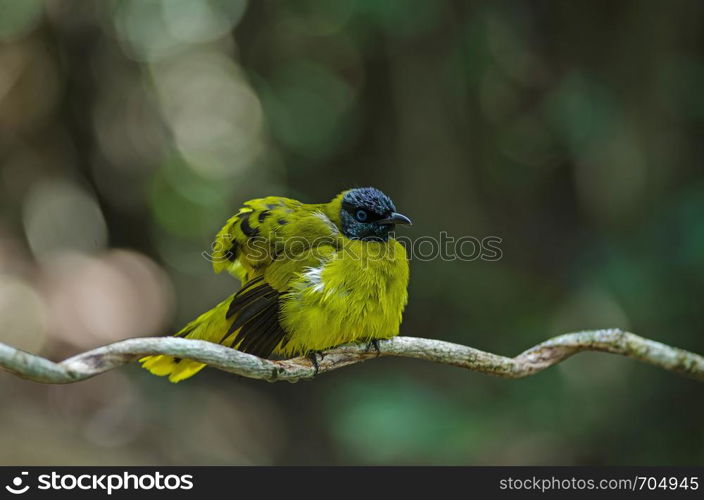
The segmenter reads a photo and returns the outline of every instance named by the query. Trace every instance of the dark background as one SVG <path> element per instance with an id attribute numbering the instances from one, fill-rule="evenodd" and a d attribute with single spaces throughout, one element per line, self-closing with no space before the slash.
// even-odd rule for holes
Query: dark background
<path id="1" fill-rule="evenodd" d="M 409 302 L 401 334 L 451 340 L 511 356 L 553 335 L 583 329 L 617 326 L 672 345 L 703 353 L 704 213 L 704 3 L 696 1 L 494 2 L 402 0 L 276 1 L 174 0 L 74 1 L 0 0 L 0 341 L 56 359 L 126 337 L 170 333 L 237 289 L 231 277 L 214 275 L 201 255 L 225 220 L 248 198 L 275 194 L 321 203 L 347 187 L 373 185 L 384 190 L 415 223 L 404 236 L 502 237 L 501 261 L 412 260 Z M 526 380 L 510 381 L 411 360 L 377 360 L 294 385 L 262 383 L 208 370 L 177 386 L 133 366 L 74 385 L 47 387 L 0 375 L 0 464 L 700 464 L 704 462 L 704 390 L 701 384 L 624 358 L 590 352 Z"/>

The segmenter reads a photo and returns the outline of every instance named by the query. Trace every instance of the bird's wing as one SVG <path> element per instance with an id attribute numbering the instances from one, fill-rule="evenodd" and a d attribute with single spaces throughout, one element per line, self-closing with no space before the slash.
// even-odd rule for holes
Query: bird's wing
<path id="1" fill-rule="evenodd" d="M 333 244 L 340 236 L 337 228 L 317 205 L 306 205 L 295 200 L 281 197 L 267 197 L 249 201 L 231 218 L 227 222 L 217 235 L 212 247 L 211 258 L 214 271 L 218 273 L 226 271 L 239 279 L 244 284 L 263 273 L 267 266 L 277 259 L 286 259 L 293 253 L 300 253 L 300 249 L 323 244 Z"/>
<path id="2" fill-rule="evenodd" d="M 234 216 L 227 223 L 217 236 L 213 264 L 216 273 L 225 270 L 241 279 L 244 285 L 231 299 L 225 314 L 227 328 L 221 331 L 218 338 L 210 340 L 232 346 L 241 351 L 264 357 L 269 356 L 276 347 L 286 342 L 286 333 L 280 322 L 280 301 L 290 290 L 290 286 L 308 268 L 320 266 L 321 262 L 331 257 L 339 247 L 341 237 L 336 225 L 326 216 L 321 206 L 307 205 L 286 198 L 270 197 L 250 201 Z"/>

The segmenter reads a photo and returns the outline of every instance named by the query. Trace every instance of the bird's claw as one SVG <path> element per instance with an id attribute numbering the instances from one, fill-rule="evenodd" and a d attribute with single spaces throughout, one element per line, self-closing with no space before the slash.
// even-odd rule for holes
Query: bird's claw
<path id="1" fill-rule="evenodd" d="M 368 344 L 366 350 L 368 352 L 373 348 L 376 352 L 377 357 L 381 356 L 380 355 L 380 351 L 379 340 L 377 339 L 372 339 Z"/>
<path id="2" fill-rule="evenodd" d="M 322 352 L 318 351 L 310 351 L 307 356 L 313 366 L 314 370 L 314 376 L 318 374 L 319 372 L 319 362 L 317 356 L 320 356 L 320 360 L 324 359 L 324 355 Z"/>

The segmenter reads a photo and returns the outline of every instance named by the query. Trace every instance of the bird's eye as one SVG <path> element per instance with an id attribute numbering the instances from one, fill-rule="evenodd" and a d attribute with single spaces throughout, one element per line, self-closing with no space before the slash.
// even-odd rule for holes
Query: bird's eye
<path id="1" fill-rule="evenodd" d="M 368 213 L 364 210 L 360 209 L 355 213 L 355 217 L 357 221 L 362 222 L 366 221 L 368 218 Z"/>

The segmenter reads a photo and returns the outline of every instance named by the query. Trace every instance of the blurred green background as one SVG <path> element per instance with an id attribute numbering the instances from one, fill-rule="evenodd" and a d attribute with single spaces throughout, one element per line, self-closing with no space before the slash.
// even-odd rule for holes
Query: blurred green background
<path id="1" fill-rule="evenodd" d="M 321 203 L 347 187 L 370 185 L 382 188 L 415 223 L 404 235 L 500 236 L 504 258 L 497 262 L 411 261 L 410 299 L 401 334 L 444 339 L 511 356 L 553 335 L 583 328 L 621 327 L 669 344 L 704 353 L 702 296 L 704 291 L 704 2 L 624 2 L 360 0 L 161 0 L 75 1 L 0 0 L 0 341 L 56 359 L 127 337 L 170 333 L 237 289 L 231 277 L 214 275 L 200 254 L 243 200 L 268 194 Z M 384 359 L 329 374 L 310 382 L 267 384 L 209 370 L 177 386 L 132 366 L 71 386 L 42 386 L 0 374 L 0 464 L 704 464 L 704 385 L 619 357 L 589 352 L 526 380 L 509 381 L 419 361 Z"/>

